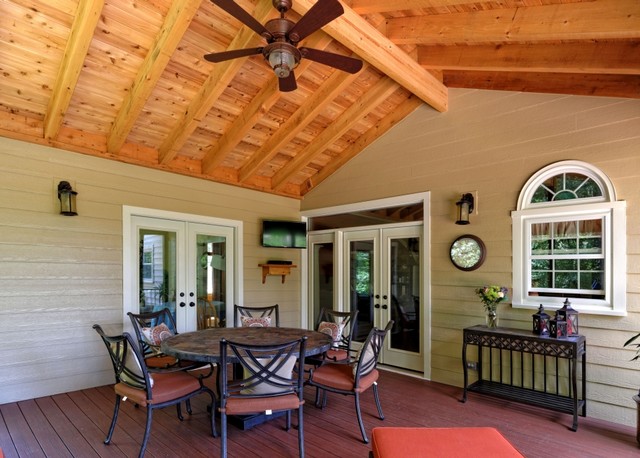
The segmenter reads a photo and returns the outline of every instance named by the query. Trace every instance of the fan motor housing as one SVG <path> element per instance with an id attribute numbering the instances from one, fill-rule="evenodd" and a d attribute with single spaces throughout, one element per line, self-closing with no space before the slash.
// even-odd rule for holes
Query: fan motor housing
<path id="1" fill-rule="evenodd" d="M 265 27 L 272 36 L 266 39 L 270 43 L 277 41 L 289 42 L 288 32 L 294 27 L 295 23 L 285 18 L 277 18 L 268 21 L 265 25 Z"/>

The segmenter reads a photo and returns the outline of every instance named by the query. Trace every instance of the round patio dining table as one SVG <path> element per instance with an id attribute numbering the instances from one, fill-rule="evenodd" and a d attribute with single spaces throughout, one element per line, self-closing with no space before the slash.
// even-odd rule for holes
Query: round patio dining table
<path id="1" fill-rule="evenodd" d="M 235 328 L 211 328 L 178 334 L 164 340 L 161 345 L 161 352 L 185 360 L 212 363 L 220 363 L 220 340 L 225 339 L 232 342 L 241 343 L 248 343 L 252 345 L 274 345 L 298 339 L 306 335 L 305 357 L 320 354 L 328 351 L 332 343 L 332 337 L 326 334 L 311 330 L 295 328 L 275 327 L 237 327 Z M 229 362 L 234 362 L 234 356 L 229 353 L 228 358 Z"/>

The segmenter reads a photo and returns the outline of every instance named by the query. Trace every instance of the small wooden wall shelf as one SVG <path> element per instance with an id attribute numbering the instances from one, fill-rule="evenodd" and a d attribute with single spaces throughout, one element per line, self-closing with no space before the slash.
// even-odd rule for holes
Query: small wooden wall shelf
<path id="1" fill-rule="evenodd" d="M 268 275 L 280 275 L 282 279 L 282 283 L 284 283 L 286 275 L 289 275 L 291 271 L 291 268 L 295 268 L 298 266 L 291 264 L 258 264 L 262 269 L 262 283 L 264 284 Z"/>

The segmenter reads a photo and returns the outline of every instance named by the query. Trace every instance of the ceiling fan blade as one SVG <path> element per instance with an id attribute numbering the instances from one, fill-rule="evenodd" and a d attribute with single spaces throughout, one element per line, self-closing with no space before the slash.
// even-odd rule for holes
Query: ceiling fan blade
<path id="1" fill-rule="evenodd" d="M 292 70 L 287 78 L 279 78 L 279 90 L 282 92 L 289 92 L 293 91 L 297 89 L 297 86 L 294 73 Z"/>
<path id="2" fill-rule="evenodd" d="M 295 43 L 300 41 L 325 25 L 343 14 L 344 10 L 338 0 L 318 0 L 296 24 L 291 29 L 288 35 L 290 40 Z"/>
<path id="3" fill-rule="evenodd" d="M 251 15 L 232 0 L 211 0 L 213 4 L 218 6 L 253 30 L 258 34 L 266 38 L 272 37 L 271 33 L 259 22 Z"/>
<path id="4" fill-rule="evenodd" d="M 304 58 L 330 66 L 349 73 L 356 73 L 361 70 L 363 63 L 361 60 L 350 57 L 311 48 L 301 47 L 299 50 Z"/>
<path id="5" fill-rule="evenodd" d="M 217 63 L 241 57 L 249 56 L 263 53 L 262 52 L 263 48 L 259 47 L 260 48 L 247 48 L 234 50 L 208 54 L 204 55 L 205 60 L 212 62 Z"/>

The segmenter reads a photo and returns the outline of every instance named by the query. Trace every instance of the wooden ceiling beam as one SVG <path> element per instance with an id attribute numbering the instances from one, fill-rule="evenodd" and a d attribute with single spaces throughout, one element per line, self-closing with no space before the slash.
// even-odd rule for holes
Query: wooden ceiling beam
<path id="1" fill-rule="evenodd" d="M 427 8 L 439 8 L 453 6 L 458 6 L 468 4 L 478 4 L 477 0 L 389 0 L 351 0 L 351 8 L 359 14 L 384 13 L 405 10 L 413 10 Z"/>
<path id="2" fill-rule="evenodd" d="M 350 8 L 344 5 L 345 13 L 322 28 L 324 30 L 363 59 L 391 78 L 438 111 L 443 112 L 447 110 L 448 104 L 448 91 L 444 85 L 372 25 Z M 293 7 L 299 14 L 304 14 L 315 4 L 315 0 L 297 0 L 293 3 Z"/>
<path id="3" fill-rule="evenodd" d="M 552 73 L 532 73 L 473 71 L 454 71 L 445 73 L 444 80 L 448 87 L 514 91 L 581 95 L 632 98 L 636 99 L 640 98 L 640 75 L 603 75 Z"/>
<path id="4" fill-rule="evenodd" d="M 274 73 L 271 79 L 242 111 L 227 131 L 223 133 L 219 140 L 204 150 L 204 156 L 202 162 L 202 170 L 203 174 L 209 174 L 222 163 L 224 159 L 242 140 L 248 132 L 273 106 L 281 96 L 278 85 L 278 80 Z M 305 42 L 305 46 L 316 48 L 325 48 L 332 39 L 324 33 L 316 33 Z M 304 58 L 296 69 L 296 74 L 302 74 L 313 61 Z"/>
<path id="5" fill-rule="evenodd" d="M 82 1 L 78 2 L 76 13 L 59 68 L 52 91 L 52 96 L 48 104 L 44 119 L 43 136 L 47 139 L 52 139 L 57 136 L 72 97 L 81 72 L 83 68 L 83 64 L 97 25 L 104 5 L 104 0 L 97 0 L 93 1 Z"/>
<path id="6" fill-rule="evenodd" d="M 497 10 L 477 11 L 466 13 L 431 15 L 427 20 L 422 16 L 406 17 L 389 19 L 386 31 L 388 38 L 395 44 L 441 44 L 445 45 L 496 42 L 535 41 L 548 40 L 621 39 L 640 38 L 640 2 L 636 0 L 598 0 L 591 2 L 567 3 Z"/>
<path id="7" fill-rule="evenodd" d="M 417 55 L 418 62 L 426 68 L 444 70 L 518 71 L 569 73 L 639 74 L 640 74 L 640 40 L 620 40 L 605 42 L 594 41 L 553 44 L 515 44 L 459 46 L 418 46 Z"/>
<path id="8" fill-rule="evenodd" d="M 154 88 L 160 79 L 171 57 L 187 30 L 200 6 L 202 0 L 185 0 L 172 2 L 163 24 L 147 54 L 112 125 L 107 142 L 107 149 L 109 153 L 116 154 L 121 149 L 138 118 Z"/>
<path id="9" fill-rule="evenodd" d="M 166 164 L 175 158 L 179 151 L 201 122 L 245 62 L 245 59 L 234 59 L 229 61 L 212 65 L 212 71 L 185 111 L 182 117 L 167 136 L 159 148 L 159 160 L 161 164 Z M 243 26 L 227 48 L 231 50 L 256 46 L 264 40 L 250 28 Z M 253 15 L 261 24 L 277 13 L 270 2 L 259 2 Z"/>
<path id="10" fill-rule="evenodd" d="M 422 104 L 421 100 L 415 96 L 411 96 L 382 119 L 364 134 L 359 137 L 353 144 L 340 153 L 340 156 L 324 167 L 315 175 L 309 178 L 309 184 L 307 191 L 316 187 L 322 182 L 380 137 L 411 113 Z M 301 192 L 302 195 L 307 192 Z"/>
<path id="11" fill-rule="evenodd" d="M 350 74 L 335 70 L 323 85 L 310 96 L 301 107 L 296 110 L 261 146 L 252 156 L 246 164 L 241 167 L 239 174 L 239 178 L 242 183 L 254 174 L 275 155 L 314 119 L 339 94 L 358 77 L 358 74 Z"/>
<path id="12" fill-rule="evenodd" d="M 275 174 L 272 179 L 272 189 L 279 190 L 289 179 L 321 153 L 345 133 L 351 129 L 353 125 L 366 116 L 398 89 L 397 82 L 385 77 L 380 80 L 374 87 L 370 88 L 319 134 L 303 151 L 299 153 Z"/>

